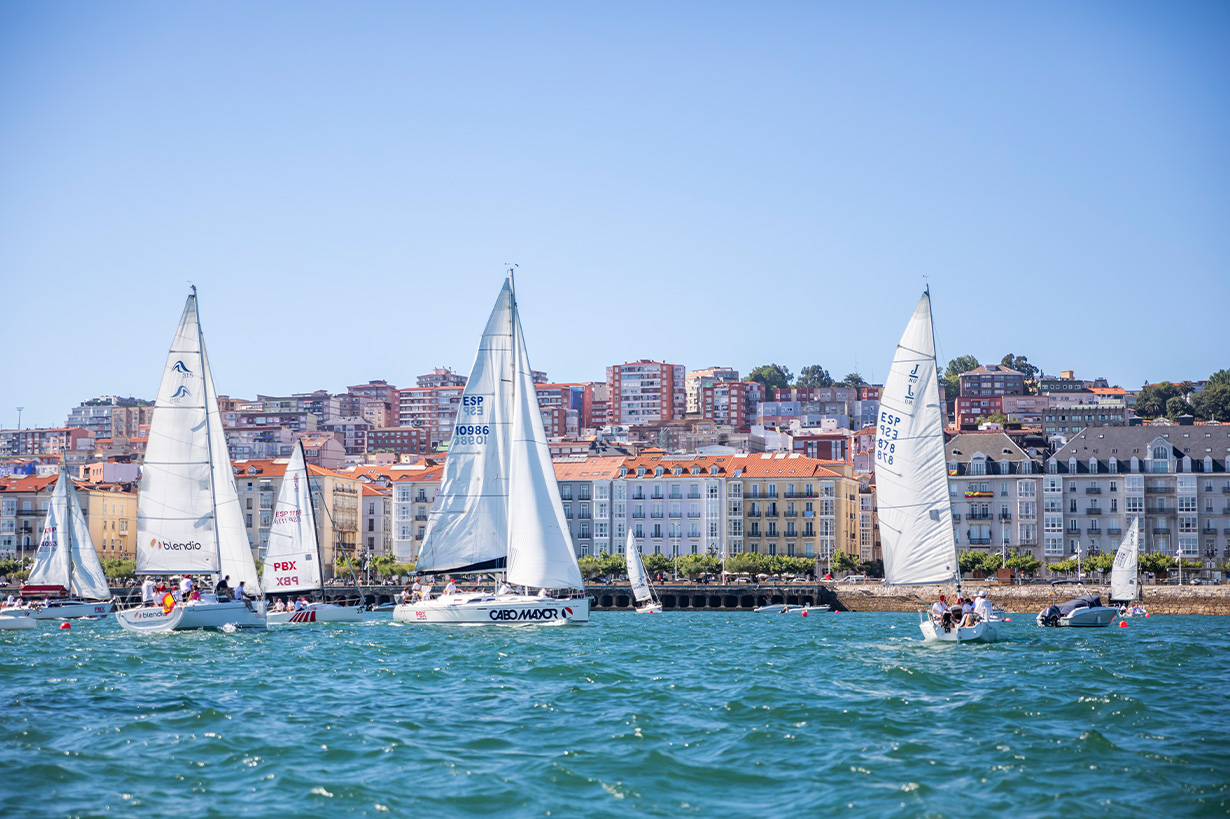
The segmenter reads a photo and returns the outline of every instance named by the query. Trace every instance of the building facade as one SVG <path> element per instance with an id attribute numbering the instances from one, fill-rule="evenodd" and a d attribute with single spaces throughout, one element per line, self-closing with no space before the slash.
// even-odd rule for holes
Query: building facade
<path id="1" fill-rule="evenodd" d="M 1040 457 L 1032 456 L 1001 432 L 976 432 L 957 435 L 946 444 L 950 496 L 954 531 L 959 551 L 973 550 L 1010 555 L 1024 552 L 1040 558 L 1039 538 L 1042 510 L 1042 463 Z"/>
<path id="2" fill-rule="evenodd" d="M 607 367 L 608 405 L 607 410 L 608 424 L 623 425 L 639 425 L 684 419 L 686 406 L 685 368 L 681 365 L 645 360 Z"/>

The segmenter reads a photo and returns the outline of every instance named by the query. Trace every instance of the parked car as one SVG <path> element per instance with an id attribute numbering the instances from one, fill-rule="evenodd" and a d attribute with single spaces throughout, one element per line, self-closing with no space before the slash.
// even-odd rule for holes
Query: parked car
<path id="1" fill-rule="evenodd" d="M 848 582 L 853 583 L 866 581 L 867 577 L 866 575 L 858 574 L 852 574 L 842 578 L 839 582 Z"/>

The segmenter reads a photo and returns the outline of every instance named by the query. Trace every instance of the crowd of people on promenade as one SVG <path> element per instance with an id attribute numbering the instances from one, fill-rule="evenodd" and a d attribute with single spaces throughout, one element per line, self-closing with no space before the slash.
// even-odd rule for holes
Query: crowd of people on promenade
<path id="1" fill-rule="evenodd" d="M 981 591 L 974 597 L 956 596 L 950 604 L 945 594 L 941 594 L 931 607 L 931 618 L 947 632 L 954 628 L 966 628 L 974 626 L 979 622 L 992 619 L 992 608 L 985 591 Z"/>

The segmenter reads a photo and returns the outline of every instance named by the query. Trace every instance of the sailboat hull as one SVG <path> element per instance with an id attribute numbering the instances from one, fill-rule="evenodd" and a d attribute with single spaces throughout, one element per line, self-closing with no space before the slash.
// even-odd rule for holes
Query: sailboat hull
<path id="1" fill-rule="evenodd" d="M 125 630 L 141 633 L 158 633 L 171 631 L 233 627 L 240 629 L 264 629 L 266 625 L 266 602 L 259 601 L 243 602 L 227 601 L 223 602 L 200 602 L 177 605 L 169 612 L 164 612 L 162 606 L 147 606 L 119 611 L 116 616 L 119 623 Z"/>
<path id="2" fill-rule="evenodd" d="M 634 609 L 636 613 L 648 614 L 659 613 L 663 612 L 663 605 L 659 602 L 655 601 Z"/>
<path id="3" fill-rule="evenodd" d="M 267 625 L 300 625 L 316 623 L 337 622 L 360 622 L 363 609 L 357 606 L 343 606 L 332 604 L 311 603 L 300 611 L 268 612 L 266 618 Z"/>
<path id="4" fill-rule="evenodd" d="M 984 620 L 970 627 L 955 628 L 945 631 L 929 617 L 924 617 L 920 626 L 925 642 L 943 642 L 960 643 L 979 642 L 988 643 L 997 641 L 1000 623 L 999 619 Z"/>
<path id="5" fill-rule="evenodd" d="M 0 630 L 26 630 L 36 628 L 36 623 L 29 610 L 23 609 L 8 609 L 0 612 Z"/>
<path id="6" fill-rule="evenodd" d="M 104 618 L 115 610 L 115 603 L 108 601 L 95 603 L 76 600 L 59 602 L 53 601 L 46 607 L 33 609 L 32 617 L 36 620 L 58 620 L 82 618 Z"/>
<path id="7" fill-rule="evenodd" d="M 394 609 L 393 618 L 395 622 L 426 625 L 497 625 L 501 626 L 587 624 L 589 619 L 589 602 L 587 598 L 556 599 L 527 596 L 465 595 L 446 595 L 431 600 L 399 605 Z"/>

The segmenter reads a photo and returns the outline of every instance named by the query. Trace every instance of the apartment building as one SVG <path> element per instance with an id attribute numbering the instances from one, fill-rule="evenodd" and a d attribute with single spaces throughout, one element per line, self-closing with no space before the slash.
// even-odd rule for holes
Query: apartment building
<path id="1" fill-rule="evenodd" d="M 78 449 L 84 441 L 91 439 L 90 433 L 86 429 L 71 427 L 63 428 L 28 428 L 17 430 L 0 430 L 0 457 L 28 457 L 59 456 L 62 452 Z"/>
<path id="2" fill-rule="evenodd" d="M 610 392 L 608 386 L 605 382 L 591 382 L 589 386 L 591 391 L 591 410 L 588 422 L 582 424 L 585 428 L 600 429 L 611 424 L 609 409 L 609 398 Z"/>
<path id="3" fill-rule="evenodd" d="M 719 381 L 739 381 L 739 372 L 732 368 L 715 366 L 688 372 L 685 377 L 685 410 L 688 415 L 698 415 L 701 411 L 701 390 Z"/>
<path id="4" fill-rule="evenodd" d="M 418 464 L 398 465 L 389 468 L 384 472 L 390 477 L 393 496 L 393 549 L 398 561 L 407 563 L 416 561 L 426 534 L 429 515 L 443 474 L 443 464 L 430 459 L 425 459 Z"/>
<path id="5" fill-rule="evenodd" d="M 366 452 L 368 448 L 368 433 L 372 428 L 371 424 L 364 419 L 356 416 L 340 416 L 320 425 L 319 430 L 333 434 L 342 445 L 346 455 L 357 455 Z"/>
<path id="6" fill-rule="evenodd" d="M 416 386 L 420 388 L 459 387 L 464 387 L 468 381 L 467 376 L 456 373 L 449 368 L 442 368 L 436 367 L 429 373 L 416 376 Z"/>
<path id="7" fill-rule="evenodd" d="M 364 563 L 372 557 L 393 555 L 393 496 L 392 489 L 375 483 L 361 483 L 360 512 L 359 551 Z"/>
<path id="8" fill-rule="evenodd" d="M 878 516 L 876 506 L 875 484 L 868 480 L 861 480 L 859 484 L 858 505 L 858 558 L 865 562 L 883 559 L 878 526 Z"/>
<path id="9" fill-rule="evenodd" d="M 427 427 L 402 427 L 374 428 L 367 433 L 367 452 L 390 452 L 399 455 L 424 455 L 431 452 L 436 441 Z"/>
<path id="10" fill-rule="evenodd" d="M 1078 547 L 1086 554 L 1116 550 L 1123 533 L 1134 518 L 1140 521 L 1142 550 L 1203 561 L 1210 570 L 1230 554 L 1230 426 L 1209 424 L 1091 427 L 1079 433 L 1045 463 L 1044 490 L 1047 500 L 1044 553 L 1047 558 L 1058 559 L 1075 554 Z"/>
<path id="11" fill-rule="evenodd" d="M 153 402 L 130 398 L 122 398 L 115 396 L 104 396 L 85 402 L 70 411 L 66 425 L 67 428 L 79 428 L 87 430 L 90 437 L 96 439 L 111 438 L 115 436 L 131 437 L 141 434 L 141 427 L 149 425 L 153 411 Z"/>
<path id="12" fill-rule="evenodd" d="M 573 455 L 555 459 L 554 466 L 564 513 L 573 545 L 578 557 L 622 552 L 626 539 L 626 520 L 622 520 L 618 528 L 619 536 L 615 536 L 615 510 L 613 486 L 625 461 L 624 457 L 587 457 L 583 455 Z M 626 513 L 626 507 L 622 506 L 621 519 Z"/>
<path id="13" fill-rule="evenodd" d="M 977 550 L 1004 554 L 1028 553 L 1040 558 L 1039 533 L 1043 521 L 1041 507 L 1043 467 L 1041 457 L 1033 457 L 1002 432 L 972 432 L 954 436 L 946 446 L 952 516 L 957 545 L 960 550 Z"/>
<path id="14" fill-rule="evenodd" d="M 548 438 L 577 437 L 582 428 L 589 426 L 592 409 L 592 386 L 587 383 L 573 383 L 559 384 L 539 383 L 535 385 L 536 395 L 543 418 L 544 428 Z"/>
<path id="15" fill-rule="evenodd" d="M 954 405 L 957 426 L 962 429 L 976 427 L 979 423 L 995 413 L 1003 414 L 1003 396 L 980 396 L 972 397 L 963 395 L 957 398 Z"/>
<path id="16" fill-rule="evenodd" d="M 764 386 L 758 382 L 743 382 L 736 380 L 714 380 L 700 387 L 698 403 L 701 418 L 721 425 L 728 426 L 738 432 L 748 433 L 756 418 L 756 407 L 764 398 Z"/>
<path id="17" fill-rule="evenodd" d="M 276 425 L 224 426 L 224 434 L 227 444 L 229 457 L 233 460 L 268 459 L 287 458 L 291 456 L 297 434 L 289 427 Z"/>
<path id="18" fill-rule="evenodd" d="M 35 476 L 11 475 L 0 479 L 0 557 L 25 557 L 32 558 L 40 540 L 47 509 L 58 475 Z"/>
<path id="19" fill-rule="evenodd" d="M 439 441 L 449 441 L 451 437 L 456 416 L 461 403 L 465 384 L 405 388 L 399 391 L 398 426 L 422 428 L 432 440 Z"/>
<path id="20" fill-rule="evenodd" d="M 1063 370 L 1059 376 L 1042 375 L 1038 380 L 1038 394 L 1043 395 L 1050 395 L 1060 393 L 1086 392 L 1095 389 L 1110 387 L 1107 380 L 1100 377 L 1090 381 L 1076 379 L 1073 370 Z"/>
<path id="21" fill-rule="evenodd" d="M 1025 395 L 1024 374 L 1004 366 L 991 364 L 980 366 L 959 376 L 960 386 L 960 396 L 965 397 L 981 397 L 1001 395 Z"/>
<path id="22" fill-rule="evenodd" d="M 115 483 L 76 483 L 78 501 L 86 518 L 88 530 L 95 549 L 100 559 L 123 559 L 134 560 L 136 556 L 137 510 L 138 487 L 135 481 Z"/>
<path id="23" fill-rule="evenodd" d="M 1121 396 L 1105 395 L 1091 392 L 1063 392 L 1047 396 L 1048 404 L 1044 417 L 1043 431 L 1049 435 L 1072 435 L 1087 427 L 1126 426 L 1131 416 L 1126 399 Z"/>
<path id="24" fill-rule="evenodd" d="M 727 479 L 730 464 L 735 460 L 732 456 L 687 456 L 652 452 L 622 460 L 611 486 L 612 520 L 612 548 L 623 554 L 628 532 L 632 532 L 641 552 L 679 556 L 687 554 L 707 554 L 724 557 L 728 554 L 725 528 Z"/>
<path id="25" fill-rule="evenodd" d="M 682 366 L 645 359 L 607 367 L 608 405 L 608 424 L 623 425 L 639 425 L 683 419 L 686 408 L 686 369 Z"/>
<path id="26" fill-rule="evenodd" d="M 1050 400 L 1047 396 L 1039 395 L 1004 395 L 998 397 L 1001 402 L 1002 412 L 1009 420 L 1030 427 L 1041 427 Z"/>
<path id="27" fill-rule="evenodd" d="M 860 555 L 857 538 L 858 482 L 852 478 L 850 465 L 807 458 L 796 454 L 768 453 L 760 455 L 738 456 L 732 459 L 730 479 L 728 483 L 730 553 L 747 552 L 823 559 L 831 556 L 839 549 L 856 556 Z"/>

